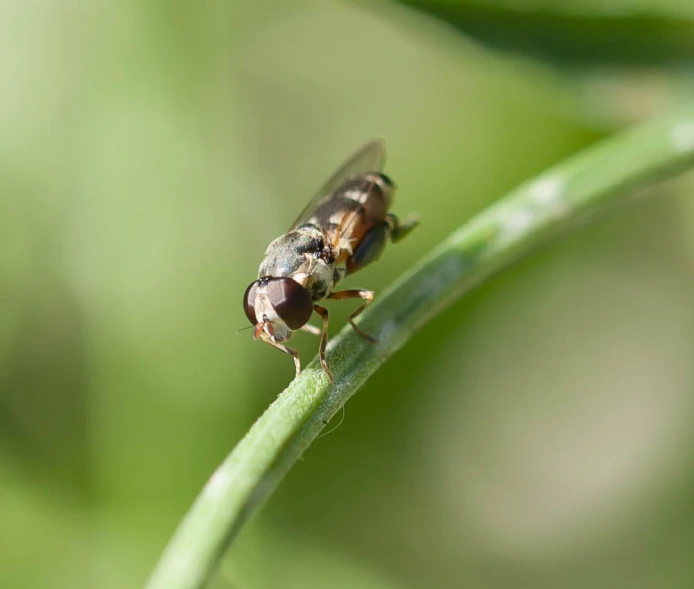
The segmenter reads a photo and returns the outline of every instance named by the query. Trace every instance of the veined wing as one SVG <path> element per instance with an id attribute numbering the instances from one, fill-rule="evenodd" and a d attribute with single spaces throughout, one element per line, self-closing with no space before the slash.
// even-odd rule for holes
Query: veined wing
<path id="1" fill-rule="evenodd" d="M 349 158 L 345 162 L 328 180 L 315 195 L 290 227 L 290 232 L 310 218 L 318 205 L 332 198 L 347 181 L 358 175 L 368 173 L 380 173 L 385 163 L 386 147 L 385 140 L 381 138 L 376 138 L 370 140 L 366 143 Z"/>

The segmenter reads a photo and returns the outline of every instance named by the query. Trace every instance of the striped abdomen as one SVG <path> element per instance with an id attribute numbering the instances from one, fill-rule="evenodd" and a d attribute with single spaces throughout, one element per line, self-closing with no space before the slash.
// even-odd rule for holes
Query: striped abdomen
<path id="1" fill-rule="evenodd" d="M 319 204 L 307 222 L 318 227 L 328 235 L 336 254 L 336 263 L 340 264 L 346 261 L 353 251 L 357 250 L 365 235 L 376 225 L 383 222 L 392 203 L 394 185 L 385 174 L 369 174 L 350 180 Z"/>

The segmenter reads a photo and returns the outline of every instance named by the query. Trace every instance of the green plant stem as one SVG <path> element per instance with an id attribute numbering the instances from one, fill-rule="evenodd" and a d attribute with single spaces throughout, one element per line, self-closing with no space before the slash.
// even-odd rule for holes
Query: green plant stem
<path id="1" fill-rule="evenodd" d="M 578 222 L 616 202 L 624 195 L 671 176 L 694 164 L 694 105 L 678 113 L 660 118 L 598 143 L 520 187 L 466 223 L 381 295 L 363 316 L 361 327 L 378 338 L 376 346 L 362 340 L 347 325 L 328 345 L 328 358 L 336 383 L 331 386 L 315 358 L 263 414 L 215 472 L 180 525 L 148 583 L 147 589 L 189 589 L 203 587 L 217 566 L 219 560 L 246 520 L 266 499 L 331 418 L 372 373 L 408 341 L 420 327 L 454 302 L 478 283 L 554 235 L 565 233 Z"/>

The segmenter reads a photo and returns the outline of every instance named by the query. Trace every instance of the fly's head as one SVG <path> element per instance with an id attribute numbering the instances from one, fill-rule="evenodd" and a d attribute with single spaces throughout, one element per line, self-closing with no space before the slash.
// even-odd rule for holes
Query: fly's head
<path id="1" fill-rule="evenodd" d="M 293 331 L 301 328 L 307 323 L 313 311 L 313 301 L 311 295 L 301 284 L 289 277 L 263 277 L 250 284 L 245 293 L 243 302 L 245 314 L 254 327 L 254 339 L 260 338 L 274 343 L 281 343 L 290 339 Z"/>

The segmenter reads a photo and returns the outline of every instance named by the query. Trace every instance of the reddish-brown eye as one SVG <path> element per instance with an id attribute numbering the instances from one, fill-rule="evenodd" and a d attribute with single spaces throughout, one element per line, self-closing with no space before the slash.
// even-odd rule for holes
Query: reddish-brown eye
<path id="1" fill-rule="evenodd" d="M 300 328 L 308 322 L 313 310 L 313 302 L 310 294 L 306 289 L 291 278 L 282 277 L 280 278 L 271 278 L 267 284 L 267 288 L 268 298 L 278 316 L 290 329 L 295 330 Z"/>
<path id="2" fill-rule="evenodd" d="M 253 326 L 257 324 L 255 309 L 255 302 L 257 289 L 259 280 L 252 282 L 246 290 L 244 295 L 243 302 L 244 312 Z"/>

